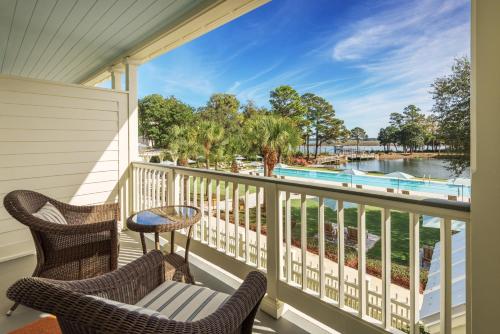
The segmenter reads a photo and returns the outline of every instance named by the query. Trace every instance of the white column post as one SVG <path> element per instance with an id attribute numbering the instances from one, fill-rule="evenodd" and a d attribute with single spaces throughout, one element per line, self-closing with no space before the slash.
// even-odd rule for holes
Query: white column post
<path id="1" fill-rule="evenodd" d="M 138 160 L 138 88 L 137 69 L 139 62 L 133 59 L 127 58 L 125 61 L 125 76 L 126 89 L 128 92 L 128 150 L 129 176 L 126 185 L 126 192 L 129 197 L 127 203 L 129 208 L 132 207 L 133 191 L 130 182 L 133 176 L 132 173 L 131 162 Z M 114 74 L 113 85 L 118 88 L 121 84 L 121 79 L 118 71 L 113 71 Z M 128 214 L 132 213 L 127 210 Z"/>
<path id="2" fill-rule="evenodd" d="M 279 238 L 279 224 L 281 223 L 279 220 L 279 192 L 277 186 L 272 183 L 268 183 L 264 188 L 264 195 L 266 207 L 267 231 L 267 288 L 267 293 L 262 302 L 261 309 L 268 314 L 277 319 L 281 317 L 285 304 L 278 299 L 278 292 L 280 267 L 282 264 L 282 259 L 280 259 L 280 255 L 279 247 L 281 247 L 282 242 Z"/>
<path id="3" fill-rule="evenodd" d="M 500 182 L 498 176 L 498 167 L 500 163 L 500 153 L 498 149 L 500 142 L 500 66 L 498 61 L 500 57 L 500 44 L 498 40 L 500 29 L 500 0 L 472 0 L 472 20 L 471 43 L 472 48 L 471 89 L 471 163 L 472 185 L 471 223 L 467 228 L 467 285 L 468 289 L 467 300 L 467 333 L 490 333 L 498 331 L 500 302 L 498 287 L 500 272 L 499 260 L 500 256 L 500 227 L 498 214 L 500 191 Z"/>
<path id="4" fill-rule="evenodd" d="M 128 139 L 129 135 L 128 128 L 129 117 L 128 116 L 128 101 L 124 99 L 120 99 L 120 106 L 118 115 L 119 161 L 119 174 L 120 176 L 118 193 L 119 191 L 120 219 L 122 228 L 126 228 L 125 223 L 126 218 L 132 213 L 135 208 L 133 201 L 134 197 L 134 189 L 133 184 L 134 180 L 133 169 L 130 165 Z M 112 79 L 112 89 L 117 90 L 123 90 L 121 83 L 122 75 L 124 71 L 122 63 L 109 67 Z"/>
<path id="5" fill-rule="evenodd" d="M 123 64 L 119 64 L 112 66 L 109 70 L 111 74 L 111 88 L 115 90 L 123 90 L 122 81 L 122 77 L 124 72 L 124 68 Z"/>
<path id="6" fill-rule="evenodd" d="M 129 128 L 129 160 L 132 161 L 137 160 L 138 156 L 138 83 L 137 70 L 139 62 L 133 59 L 127 58 L 126 61 L 126 89 L 129 95 L 129 118 L 128 122 Z"/>

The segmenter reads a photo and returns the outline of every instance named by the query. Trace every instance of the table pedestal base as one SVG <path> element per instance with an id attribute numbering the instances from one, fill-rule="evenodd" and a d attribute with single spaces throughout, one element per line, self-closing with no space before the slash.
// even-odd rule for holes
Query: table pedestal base
<path id="1" fill-rule="evenodd" d="M 189 267 L 189 263 L 187 262 L 187 258 L 172 252 L 164 255 L 166 264 L 165 269 L 165 276 L 166 280 L 172 280 L 191 284 L 195 284 L 194 278 L 190 271 Z M 146 254 L 147 252 L 147 248 L 144 233 L 140 233 L 140 237 L 142 246 L 143 253 Z M 159 233 L 155 233 L 155 249 L 160 250 Z M 173 252 L 173 242 L 172 244 L 172 250 Z"/>

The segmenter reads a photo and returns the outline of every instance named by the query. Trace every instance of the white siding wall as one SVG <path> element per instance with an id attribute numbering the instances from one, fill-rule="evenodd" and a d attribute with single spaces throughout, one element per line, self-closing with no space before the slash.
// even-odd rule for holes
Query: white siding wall
<path id="1" fill-rule="evenodd" d="M 127 93 L 89 87 L 62 84 L 4 76 L 0 76 L 0 196 L 2 200 L 7 192 L 17 189 L 26 189 L 38 191 L 62 201 L 78 205 L 118 201 L 119 193 L 124 194 L 121 182 L 127 179 L 128 152 Z M 33 252 L 34 248 L 29 231 L 26 227 L 11 218 L 3 206 L 3 201 L 0 205 L 0 262 L 14 257 Z"/>

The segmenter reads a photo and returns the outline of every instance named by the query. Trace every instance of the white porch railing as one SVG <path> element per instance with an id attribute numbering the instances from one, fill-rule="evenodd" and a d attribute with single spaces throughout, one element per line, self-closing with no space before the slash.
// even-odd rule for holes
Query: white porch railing
<path id="1" fill-rule="evenodd" d="M 141 163 L 133 163 L 133 210 L 137 211 L 166 204 L 185 204 L 201 207 L 202 221 L 194 227 L 193 251 L 238 276 L 244 276 L 248 271 L 257 269 L 267 273 L 269 297 L 289 304 L 337 330 L 360 333 L 386 333 L 395 328 L 412 333 L 419 333 L 419 310 L 421 302 L 420 283 L 420 215 L 426 215 L 442 219 L 440 241 L 444 252 L 440 252 L 441 274 L 441 333 L 450 333 L 452 324 L 451 285 L 451 220 L 469 221 L 469 205 L 464 203 L 417 198 L 371 191 L 348 189 L 300 182 L 206 170 Z M 409 289 L 391 283 L 391 211 L 407 212 L 409 216 Z M 379 209 L 381 216 L 381 240 L 380 277 L 371 276 L 366 273 L 367 238 L 366 207 Z M 325 212 L 335 213 L 337 231 L 344 231 L 346 206 L 355 208 L 357 216 L 357 240 L 346 239 L 345 233 L 336 233 L 335 240 L 327 240 L 325 229 Z M 356 254 L 358 267 L 345 264 L 346 250 Z M 327 242 L 335 244 L 336 257 L 324 251 Z M 312 226 L 308 218 L 316 218 L 317 226 Z M 312 202 L 317 209 L 307 210 Z M 293 227 L 300 221 L 300 229 Z"/>

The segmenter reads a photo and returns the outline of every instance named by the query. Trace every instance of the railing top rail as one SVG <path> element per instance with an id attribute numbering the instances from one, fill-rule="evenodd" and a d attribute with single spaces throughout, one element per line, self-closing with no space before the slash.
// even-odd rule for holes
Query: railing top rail
<path id="1" fill-rule="evenodd" d="M 236 174 L 228 172 L 194 168 L 179 166 L 165 166 L 152 163 L 137 162 L 133 162 L 134 166 L 150 168 L 162 168 L 186 172 L 192 172 L 214 177 L 235 178 L 249 182 L 253 181 L 263 184 L 275 184 L 284 191 L 290 191 L 298 193 L 306 193 L 313 191 L 319 195 L 329 197 L 328 193 L 334 193 L 342 196 L 342 200 L 377 205 L 394 209 L 400 209 L 404 210 L 407 207 L 414 211 L 433 214 L 422 208 L 429 208 L 443 210 L 442 214 L 454 219 L 461 219 L 469 221 L 470 203 L 433 198 L 428 198 L 421 196 L 411 196 L 371 190 L 348 188 L 332 185 L 326 185 L 294 180 L 290 180 L 242 174 Z"/>

